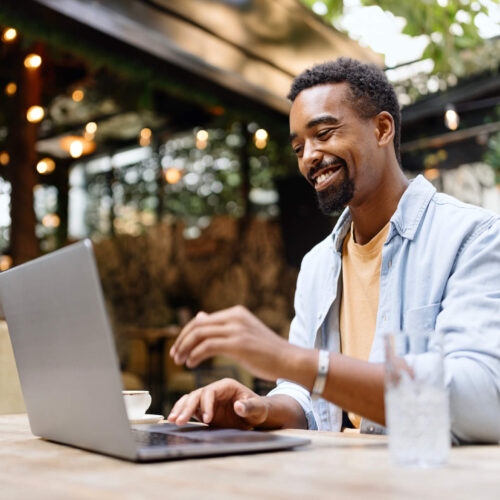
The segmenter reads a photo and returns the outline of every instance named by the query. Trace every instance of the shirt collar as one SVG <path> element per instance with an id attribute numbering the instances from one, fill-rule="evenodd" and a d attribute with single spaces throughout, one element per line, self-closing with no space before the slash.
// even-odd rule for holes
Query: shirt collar
<path id="1" fill-rule="evenodd" d="M 420 174 L 415 179 L 411 180 L 410 184 L 399 201 L 397 209 L 391 218 L 391 223 L 402 237 L 413 240 L 415 234 L 429 203 L 436 192 L 436 188 Z"/>
<path id="2" fill-rule="evenodd" d="M 411 180 L 409 185 L 400 200 L 397 208 L 391 219 L 391 225 L 402 237 L 412 240 L 429 203 L 436 191 L 435 187 L 420 174 L 415 179 Z M 343 241 L 349 230 L 352 219 L 348 208 L 346 208 L 339 218 L 332 233 L 332 243 L 337 252 L 341 251 Z M 393 236 L 394 232 L 391 228 L 388 236 L 388 240 Z"/>

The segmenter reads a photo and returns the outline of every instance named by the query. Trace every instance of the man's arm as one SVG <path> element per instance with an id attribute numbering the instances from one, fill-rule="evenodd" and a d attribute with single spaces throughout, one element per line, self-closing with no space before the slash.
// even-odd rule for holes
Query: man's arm
<path id="1" fill-rule="evenodd" d="M 292 381 L 311 391 L 316 377 L 318 365 L 318 350 L 304 348 L 291 344 L 273 332 L 246 309 L 240 306 L 210 314 L 200 313 L 184 328 L 170 352 L 176 363 L 194 367 L 204 360 L 215 355 L 223 355 L 238 361 L 254 375 L 269 380 L 280 378 Z M 339 406 L 383 425 L 385 421 L 384 412 L 384 375 L 383 366 L 353 359 L 339 354 L 330 354 L 330 367 L 323 397 Z M 275 410 L 270 416 L 273 425 L 283 417 L 282 406 L 276 405 Z"/>
<path id="2" fill-rule="evenodd" d="M 181 425 L 186 423 L 193 417 L 205 423 L 221 427 L 274 429 L 279 428 L 307 428 L 307 423 L 301 406 L 291 397 L 284 395 L 265 397 L 259 396 L 245 386 L 232 379 L 223 379 L 196 390 L 184 396 L 175 404 L 167 418 L 169 422 Z"/>
<path id="3" fill-rule="evenodd" d="M 455 440 L 463 442 L 498 442 L 500 438 L 500 221 L 497 217 L 476 228 L 476 232 L 467 241 L 457 259 L 453 272 L 449 278 L 442 303 L 442 309 L 436 320 L 436 330 L 444 332 L 445 366 L 446 383 L 450 394 L 451 429 Z"/>

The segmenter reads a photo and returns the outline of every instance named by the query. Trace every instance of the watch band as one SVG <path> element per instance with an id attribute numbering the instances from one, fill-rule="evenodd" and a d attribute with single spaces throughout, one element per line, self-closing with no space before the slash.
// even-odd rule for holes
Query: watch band
<path id="1" fill-rule="evenodd" d="M 326 383 L 326 380 L 329 368 L 330 355 L 329 351 L 325 350 L 320 350 L 318 360 L 318 370 L 311 394 L 311 398 L 315 399 L 319 398 L 323 394 Z"/>

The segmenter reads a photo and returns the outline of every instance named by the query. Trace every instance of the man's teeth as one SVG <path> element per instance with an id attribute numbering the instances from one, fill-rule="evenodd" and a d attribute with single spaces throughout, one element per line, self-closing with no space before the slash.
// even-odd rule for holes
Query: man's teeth
<path id="1" fill-rule="evenodd" d="M 332 176 L 334 172 L 328 172 L 324 174 L 322 174 L 316 178 L 316 184 L 320 184 L 327 180 Z"/>

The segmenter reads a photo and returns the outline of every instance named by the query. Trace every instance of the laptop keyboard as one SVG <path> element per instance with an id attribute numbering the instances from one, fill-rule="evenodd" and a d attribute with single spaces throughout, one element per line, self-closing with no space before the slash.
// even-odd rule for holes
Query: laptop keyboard
<path id="1" fill-rule="evenodd" d="M 196 441 L 190 438 L 174 433 L 162 433 L 150 431 L 145 431 L 134 429 L 132 429 L 134 439 L 138 445 L 145 446 L 168 446 L 192 444 Z"/>
<path id="2" fill-rule="evenodd" d="M 258 441 L 271 441 L 276 439 L 275 435 L 260 432 L 250 431 L 245 431 L 234 429 L 220 429 L 201 426 L 185 426 L 174 429 L 168 424 L 162 424 L 166 427 L 159 426 L 155 426 L 147 430 L 132 428 L 132 432 L 135 440 L 140 446 L 168 446 L 189 445 L 205 443 L 248 443 Z"/>

